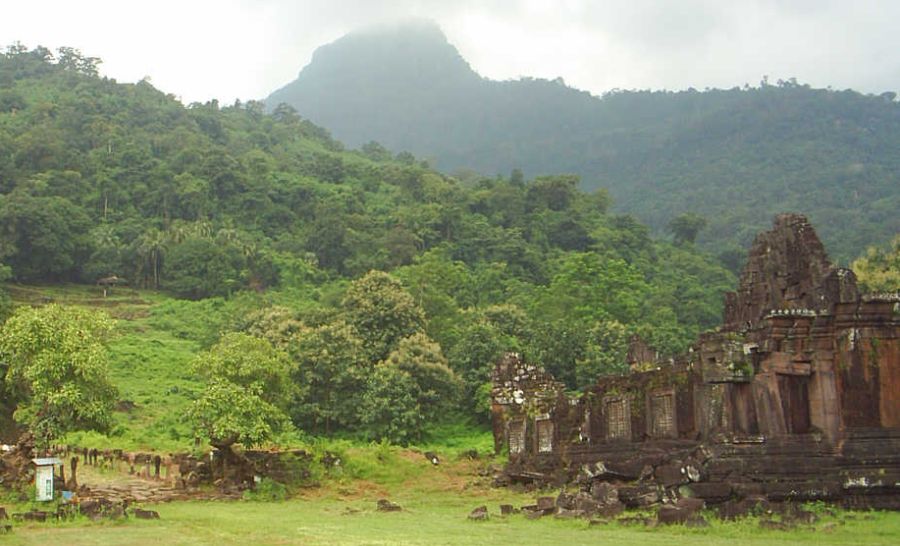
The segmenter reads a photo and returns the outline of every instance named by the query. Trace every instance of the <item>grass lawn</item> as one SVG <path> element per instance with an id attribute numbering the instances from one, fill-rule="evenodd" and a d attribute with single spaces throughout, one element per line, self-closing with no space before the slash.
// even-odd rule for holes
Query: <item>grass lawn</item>
<path id="1" fill-rule="evenodd" d="M 171 503 L 153 507 L 162 515 L 160 521 L 134 521 L 98 524 L 82 521 L 73 523 L 18 526 L 11 535 L 0 538 L 0 543 L 15 545 L 38 544 L 94 545 L 205 544 L 525 544 L 629 544 L 692 545 L 727 544 L 735 546 L 757 544 L 898 544 L 900 540 L 900 513 L 846 514 L 817 523 L 816 530 L 773 531 L 760 529 L 754 519 L 731 523 L 713 522 L 708 529 L 689 529 L 678 526 L 658 528 L 630 527 L 614 523 L 591 527 L 585 521 L 556 520 L 549 516 L 533 522 L 520 515 L 505 517 L 498 516 L 498 502 L 518 500 L 503 492 L 472 495 L 440 493 L 411 497 L 400 495 L 391 497 L 405 507 L 401 513 L 381 513 L 374 510 L 374 498 L 346 499 L 318 496 L 276 503 L 238 502 Z M 469 522 L 465 516 L 477 504 L 487 504 L 493 514 L 487 522 Z"/>

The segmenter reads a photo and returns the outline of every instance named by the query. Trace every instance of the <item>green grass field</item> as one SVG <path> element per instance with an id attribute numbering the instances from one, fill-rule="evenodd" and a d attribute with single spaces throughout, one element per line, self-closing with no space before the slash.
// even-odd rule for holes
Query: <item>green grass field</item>
<path id="1" fill-rule="evenodd" d="M 61 524 L 38 524 L 17 527 L 11 535 L 0 538 L 0 543 L 17 545 L 48 544 L 83 545 L 146 545 L 162 543 L 184 545 L 219 544 L 421 544 L 425 545 L 456 544 L 618 544 L 701 545 L 818 544 L 822 545 L 873 544 L 896 545 L 900 539 L 900 514 L 845 514 L 821 521 L 812 528 L 778 531 L 760 529 L 755 519 L 731 523 L 715 522 L 705 529 L 690 529 L 679 526 L 650 528 L 625 526 L 615 523 L 593 526 L 584 521 L 558 520 L 548 517 L 533 522 L 520 515 L 498 516 L 498 504 L 503 501 L 528 501 L 502 492 L 472 494 L 433 492 L 427 495 L 401 494 L 391 497 L 405 508 L 400 514 L 375 512 L 375 497 L 339 499 L 328 496 L 314 496 L 276 503 L 238 502 L 173 503 L 152 507 L 162 515 L 160 520 L 96 524 L 83 521 Z M 465 516 L 478 504 L 487 504 L 493 516 L 486 522 L 469 522 Z"/>

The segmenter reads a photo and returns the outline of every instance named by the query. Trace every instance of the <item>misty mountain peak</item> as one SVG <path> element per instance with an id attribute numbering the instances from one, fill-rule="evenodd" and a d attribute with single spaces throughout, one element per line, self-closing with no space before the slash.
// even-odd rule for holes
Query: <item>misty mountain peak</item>
<path id="1" fill-rule="evenodd" d="M 342 79 L 350 74 L 357 78 L 379 80 L 384 78 L 401 79 L 407 82 L 428 82 L 438 78 L 442 80 L 463 77 L 471 78 L 477 76 L 455 47 L 450 44 L 440 27 L 433 21 L 425 19 L 412 19 L 368 27 L 352 32 L 329 44 L 319 47 L 313 55 L 311 63 L 302 70 L 299 77 L 317 78 L 330 76 Z"/>

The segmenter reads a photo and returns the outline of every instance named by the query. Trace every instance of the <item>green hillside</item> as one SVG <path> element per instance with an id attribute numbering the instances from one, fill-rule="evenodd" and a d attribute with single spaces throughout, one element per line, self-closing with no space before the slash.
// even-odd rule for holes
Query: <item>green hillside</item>
<path id="1" fill-rule="evenodd" d="M 874 97 L 849 90 L 814 89 L 794 81 L 763 82 L 742 88 L 680 91 L 613 90 L 598 98 L 567 86 L 560 80 L 523 79 L 499 82 L 478 77 L 435 25 L 421 22 L 358 31 L 320 48 L 295 80 L 267 97 L 269 108 L 285 102 L 353 147 L 372 141 L 427 157 L 445 173 L 467 168 L 490 174 L 522 169 L 528 176 L 566 172 L 580 175 L 585 189 L 608 188 L 616 210 L 633 214 L 660 235 L 672 218 L 690 211 L 708 218 L 709 226 L 698 241 L 717 253 L 746 247 L 755 233 L 767 227 L 774 213 L 800 211 L 813 221 L 833 256 L 846 262 L 867 245 L 887 243 L 900 229 L 900 158 L 900 106 L 893 92 Z"/>
<path id="2" fill-rule="evenodd" d="M 380 437 L 406 438 L 404 428 L 389 427 L 392 417 L 380 403 L 406 392 L 417 370 L 449 370 L 461 388 L 450 415 L 459 422 L 484 419 L 484 389 L 492 361 L 503 351 L 519 349 L 574 387 L 590 383 L 597 374 L 621 371 L 629 337 L 639 334 L 666 355 L 685 349 L 699 331 L 719 324 L 722 292 L 734 286 L 734 275 L 684 239 L 678 245 L 653 239 L 648 229 L 629 216 L 611 214 L 606 191 L 584 192 L 572 176 L 455 179 L 433 170 L 407 153 L 394 154 L 376 145 L 352 152 L 285 106 L 267 114 L 258 101 L 224 107 L 214 103 L 184 105 L 145 81 L 124 85 L 98 75 L 97 61 L 68 48 L 58 52 L 14 46 L 0 57 L 0 262 L 2 275 L 10 277 L 14 302 L 42 304 L 55 299 L 129 314 L 111 343 L 111 363 L 123 410 L 117 425 L 149 432 L 150 436 L 184 443 L 190 434 L 178 417 L 203 383 L 189 363 L 231 331 L 259 337 L 290 354 L 293 384 L 302 391 L 288 410 L 300 430 Z M 307 352 L 318 346 L 348 350 L 333 361 L 339 374 L 351 370 L 352 381 L 340 387 L 366 399 L 369 416 L 361 417 L 355 397 L 331 427 L 331 402 L 314 398 L 335 385 L 313 373 L 323 361 Z M 431 395 L 424 390 L 404 415 L 418 438 Z M 87 284 L 115 275 L 110 299 L 103 299 L 100 287 L 66 289 L 64 298 L 53 296 L 63 282 Z M 48 286 L 33 297 L 25 286 Z M 399 369 L 372 374 L 392 361 Z"/>

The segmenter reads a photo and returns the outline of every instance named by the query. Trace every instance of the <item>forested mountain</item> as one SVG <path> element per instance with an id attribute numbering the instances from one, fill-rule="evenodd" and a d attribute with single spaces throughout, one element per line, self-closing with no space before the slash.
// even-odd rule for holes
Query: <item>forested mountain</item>
<path id="1" fill-rule="evenodd" d="M 434 24 L 418 22 L 356 32 L 320 48 L 295 80 L 266 99 L 270 109 L 283 102 L 293 105 L 301 115 L 324 127 L 352 147 L 373 141 L 425 157 L 445 173 L 467 168 L 490 174 L 522 169 L 528 176 L 566 172 L 580 175 L 585 189 L 608 188 L 617 210 L 632 213 L 659 233 L 677 215 L 691 211 L 707 218 L 709 225 L 698 241 L 719 252 L 745 247 L 778 211 L 801 211 L 815 223 L 833 256 L 845 262 L 867 244 L 885 244 L 900 228 L 900 106 L 893 92 L 871 97 L 852 91 L 816 89 L 791 81 L 761 82 L 759 86 L 707 91 L 612 91 L 599 98 L 569 87 L 560 80 L 490 81 L 475 73 Z"/>
<path id="2" fill-rule="evenodd" d="M 395 155 L 373 144 L 360 151 L 346 151 L 323 130 L 282 106 L 267 114 L 259 101 L 222 107 L 214 102 L 185 106 L 146 81 L 125 85 L 97 75 L 97 61 L 69 48 L 57 52 L 13 46 L 0 59 L 0 265 L 0 274 L 25 283 L 88 282 L 115 275 L 135 287 L 159 288 L 186 298 L 226 297 L 237 292 L 279 294 L 260 301 L 263 308 L 276 301 L 288 306 L 277 318 L 318 328 L 340 314 L 348 283 L 372 270 L 389 271 L 391 278 L 373 277 L 377 290 L 402 290 L 416 307 L 414 332 L 424 331 L 468 384 L 470 399 L 485 380 L 492 359 L 509 348 L 526 351 L 573 385 L 622 366 L 629 336 L 638 333 L 666 354 L 684 349 L 698 331 L 718 324 L 722 292 L 733 285 L 733 275 L 686 240 L 679 245 L 651 239 L 648 229 L 630 217 L 608 213 L 609 198 L 604 190 L 584 194 L 574 176 L 479 178 L 463 183 L 430 169 L 407 152 Z M 378 354 L 381 359 L 396 347 L 389 346 Z M 257 331 L 281 330 L 256 325 Z"/>

